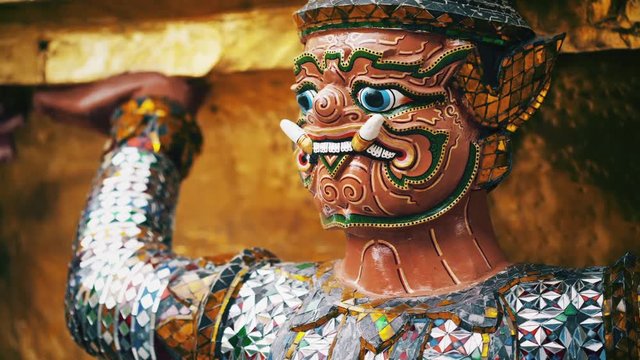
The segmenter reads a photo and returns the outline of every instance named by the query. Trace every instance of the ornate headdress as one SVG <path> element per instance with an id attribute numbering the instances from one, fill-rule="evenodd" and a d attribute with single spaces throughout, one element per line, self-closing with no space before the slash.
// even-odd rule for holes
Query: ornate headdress
<path id="1" fill-rule="evenodd" d="M 343 28 L 368 27 L 391 28 L 440 33 L 447 36 L 498 45 L 512 44 L 529 40 L 534 37 L 534 32 L 511 5 L 509 0 L 310 0 L 306 6 L 296 12 L 295 17 L 303 39 L 310 33 L 331 28 Z"/>
<path id="2" fill-rule="evenodd" d="M 482 164 L 476 185 L 491 188 L 498 184 L 509 172 L 511 161 L 509 145 L 510 134 L 531 117 L 540 106 L 549 89 L 551 73 L 564 38 L 564 34 L 548 37 L 537 37 L 531 28 L 512 6 L 510 0 L 311 0 L 294 15 L 303 43 L 311 33 L 334 29 L 366 28 L 403 29 L 408 31 L 437 33 L 453 38 L 471 41 L 477 46 L 461 69 L 456 81 L 475 114 L 474 119 L 487 130 L 483 143 Z"/>

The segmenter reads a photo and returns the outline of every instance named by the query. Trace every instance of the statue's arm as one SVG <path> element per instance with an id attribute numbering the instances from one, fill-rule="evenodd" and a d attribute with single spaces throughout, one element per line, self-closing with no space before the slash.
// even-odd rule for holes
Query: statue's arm
<path id="1" fill-rule="evenodd" d="M 187 112 L 191 98 L 181 80 L 165 78 L 151 73 L 149 79 L 126 76 L 76 88 L 49 91 L 37 94 L 34 99 L 36 108 L 66 120 L 86 123 L 95 128 L 104 128 L 108 114 L 113 113 L 110 147 L 104 155 L 81 218 L 73 248 L 73 257 L 70 264 L 66 298 L 66 316 L 68 326 L 76 342 L 93 355 L 110 359 L 161 359 L 206 354 L 212 351 L 211 309 L 222 295 L 230 286 L 218 283 L 233 278 L 234 268 L 229 263 L 219 266 L 204 260 L 195 260 L 177 256 L 171 249 L 174 215 L 180 185 L 199 146 L 199 129 Z M 213 287 L 218 282 L 216 294 L 212 293 Z M 226 278 L 220 278 L 224 270 Z"/>

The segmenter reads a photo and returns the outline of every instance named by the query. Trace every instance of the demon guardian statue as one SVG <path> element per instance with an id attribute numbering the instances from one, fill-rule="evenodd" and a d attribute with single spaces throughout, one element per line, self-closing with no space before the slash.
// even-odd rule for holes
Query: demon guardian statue
<path id="1" fill-rule="evenodd" d="M 638 275 L 636 259 L 628 255 L 612 267 L 573 269 L 508 262 L 496 243 L 487 206 L 487 194 L 510 172 L 510 136 L 539 108 L 549 88 L 550 76 L 563 36 L 538 38 L 506 0 L 312 0 L 295 15 L 305 49 L 295 60 L 293 89 L 301 109 L 300 118 L 280 123 L 284 132 L 293 141 L 297 168 L 319 211 L 323 227 L 342 229 L 348 237 L 344 259 L 320 263 L 281 263 L 266 250 L 251 249 L 223 261 L 180 257 L 171 251 L 173 217 L 179 187 L 200 147 L 201 136 L 180 87 L 127 86 L 144 78 L 126 76 L 74 90 L 52 92 L 36 101 L 59 107 L 88 93 L 113 108 L 111 140 L 80 222 L 68 281 L 67 322 L 76 341 L 95 357 L 113 359 L 559 359 L 638 358 Z"/>

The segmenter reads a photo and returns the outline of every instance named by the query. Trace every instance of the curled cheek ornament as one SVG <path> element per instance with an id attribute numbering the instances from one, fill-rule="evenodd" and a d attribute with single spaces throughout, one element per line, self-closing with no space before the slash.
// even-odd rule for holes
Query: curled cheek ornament
<path id="1" fill-rule="evenodd" d="M 307 154 L 311 155 L 313 152 L 313 142 L 304 131 L 301 127 L 289 120 L 283 119 L 280 123 L 280 127 L 287 137 L 293 141 L 299 148 Z"/>

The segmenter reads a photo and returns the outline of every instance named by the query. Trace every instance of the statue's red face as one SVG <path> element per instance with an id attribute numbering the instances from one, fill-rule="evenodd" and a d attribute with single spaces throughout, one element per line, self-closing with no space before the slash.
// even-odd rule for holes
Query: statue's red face
<path id="1" fill-rule="evenodd" d="M 424 34 L 398 30 L 363 29 L 359 30 L 338 30 L 318 33 L 309 37 L 303 54 L 295 60 L 296 82 L 293 87 L 303 113 L 298 123 L 314 142 L 312 156 L 296 149 L 298 166 L 305 184 L 312 194 L 326 227 L 351 227 L 355 226 L 398 227 L 429 221 L 450 209 L 470 190 L 478 169 L 478 129 L 462 102 L 462 94 L 454 89 L 451 81 L 472 48 L 470 44 L 433 34 Z M 382 114 L 386 119 L 379 136 L 369 148 L 361 152 L 354 152 L 350 144 L 357 131 L 373 114 Z"/>

